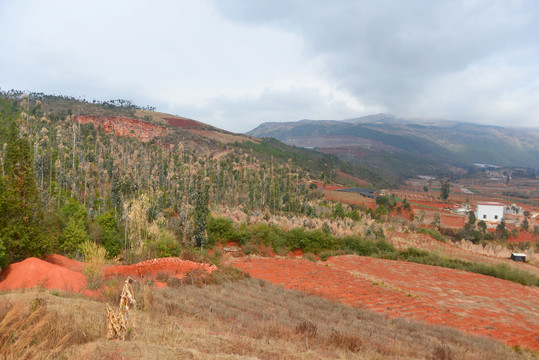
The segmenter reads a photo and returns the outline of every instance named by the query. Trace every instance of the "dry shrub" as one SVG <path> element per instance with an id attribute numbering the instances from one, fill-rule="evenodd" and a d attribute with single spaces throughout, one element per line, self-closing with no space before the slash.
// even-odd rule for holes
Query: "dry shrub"
<path id="1" fill-rule="evenodd" d="M 189 248 L 187 248 L 182 252 L 181 257 L 183 260 L 187 260 L 197 262 L 205 262 L 205 258 L 203 254 L 195 249 Z"/>
<path id="2" fill-rule="evenodd" d="M 104 301 L 110 303 L 115 304 L 119 301 L 124 278 L 123 280 L 118 277 L 114 277 L 106 280 L 102 289 L 101 294 Z"/>
<path id="3" fill-rule="evenodd" d="M 195 268 L 185 273 L 183 277 L 183 284 L 189 285 L 202 286 L 207 284 L 207 279 L 208 275 L 205 269 Z"/>
<path id="4" fill-rule="evenodd" d="M 453 360 L 454 358 L 452 349 L 450 347 L 442 345 L 440 345 L 435 348 L 432 356 L 432 360 Z"/>
<path id="5" fill-rule="evenodd" d="M 155 280 L 165 283 L 168 287 L 172 287 L 176 288 L 181 286 L 182 284 L 182 280 L 178 279 L 176 276 L 172 275 L 168 272 L 160 272 L 155 276 Z"/>
<path id="6" fill-rule="evenodd" d="M 360 352 L 362 345 L 362 340 L 357 336 L 349 335 L 336 331 L 332 331 L 327 341 L 327 343 L 337 348 L 344 349 L 353 352 Z"/>
<path id="7" fill-rule="evenodd" d="M 311 338 L 315 338 L 317 335 L 317 326 L 313 323 L 312 322 L 307 320 L 302 320 L 296 327 L 296 334 L 300 334 Z"/>
<path id="8" fill-rule="evenodd" d="M 101 246 L 91 241 L 86 241 L 81 245 L 81 249 L 84 255 L 86 265 L 83 272 L 86 277 L 87 275 L 88 283 L 88 288 L 92 289 L 96 289 L 100 287 L 102 283 L 103 278 L 102 269 L 106 262 L 107 256 L 107 251 Z"/>
<path id="9" fill-rule="evenodd" d="M 221 265 L 218 269 L 213 271 L 209 276 L 209 282 L 215 284 L 220 284 L 226 282 L 237 282 L 245 279 L 251 276 L 246 272 L 233 267 L 228 265 Z"/>

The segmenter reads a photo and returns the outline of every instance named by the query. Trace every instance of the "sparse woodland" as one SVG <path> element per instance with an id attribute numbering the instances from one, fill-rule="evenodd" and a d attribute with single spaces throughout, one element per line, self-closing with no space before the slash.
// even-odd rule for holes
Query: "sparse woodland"
<path id="1" fill-rule="evenodd" d="M 418 262 L 479 272 L 526 284 L 538 284 L 539 278 L 526 274 L 508 274 L 507 269 L 479 268 L 471 263 L 453 262 L 425 252 L 397 251 L 384 237 L 388 228 L 414 229 L 406 202 L 400 207 L 390 198 L 381 198 L 376 211 L 366 207 L 328 203 L 309 180 L 330 181 L 339 163 L 335 157 L 290 147 L 285 152 L 284 145 L 271 140 L 260 143 L 224 142 L 171 126 L 164 135 L 142 142 L 135 136 L 117 136 L 92 123 L 79 123 L 75 118 L 80 115 L 135 117 L 140 108 L 123 99 L 99 104 L 71 98 L 13 92 L 2 94 L 0 106 L 0 166 L 0 263 L 2 267 L 30 256 L 58 253 L 82 259 L 81 245 L 90 240 L 104 247 L 109 257 L 129 264 L 152 257 L 179 256 L 183 251 L 203 253 L 205 248 L 219 242 L 234 241 L 242 245 L 266 246 L 278 253 L 298 249 L 323 257 L 341 253 L 352 253 Z M 388 210 L 405 216 L 389 221 Z M 150 111 L 141 120 L 155 122 Z M 444 241 L 444 237 L 434 230 L 433 237 Z"/>
<path id="2" fill-rule="evenodd" d="M 112 257 L 120 255 L 127 257 L 156 252 L 165 255 L 176 255 L 182 245 L 203 247 L 207 240 L 206 223 L 210 207 L 241 209 L 247 214 L 295 214 L 316 215 L 309 201 L 308 177 L 313 175 L 287 161 L 259 160 L 252 152 L 234 146 L 225 156 L 214 158 L 213 153 L 224 148 L 222 144 L 200 141 L 183 142 L 181 136 L 142 142 L 136 139 L 107 133 L 99 126 L 75 122 L 76 112 L 91 111 L 95 113 L 133 115 L 132 105 L 128 102 L 90 104 L 75 99 L 34 94 L 11 93 L 2 95 L 0 107 L 2 187 L 3 230 L 19 225 L 21 230 L 13 230 L 23 238 L 33 240 L 15 250 L 12 234 L 3 231 L 4 265 L 30 255 L 39 255 L 53 251 L 76 256 L 81 243 L 88 239 L 101 243 Z M 21 207 L 20 212 L 13 211 L 19 202 Z M 29 244 L 40 244 L 36 250 Z"/>

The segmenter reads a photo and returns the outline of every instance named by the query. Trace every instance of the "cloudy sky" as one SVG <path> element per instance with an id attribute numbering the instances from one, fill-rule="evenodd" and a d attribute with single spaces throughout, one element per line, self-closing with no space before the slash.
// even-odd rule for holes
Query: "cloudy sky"
<path id="1" fill-rule="evenodd" d="M 0 89 L 14 89 L 84 97 L 89 100 L 129 99 L 138 104 L 155 106 L 158 110 L 192 118 L 232 131 L 245 132 L 266 121 L 293 121 L 303 119 L 341 119 L 386 112 L 408 117 L 439 118 L 508 126 L 539 127 L 539 0 L 470 0 L 454 1 L 414 0 L 139 0 L 0 0 Z"/>

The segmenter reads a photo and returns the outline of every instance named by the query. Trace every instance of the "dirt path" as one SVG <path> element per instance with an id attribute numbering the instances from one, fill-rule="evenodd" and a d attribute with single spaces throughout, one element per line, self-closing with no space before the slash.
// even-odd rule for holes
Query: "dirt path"
<path id="1" fill-rule="evenodd" d="M 478 274 L 412 263 L 377 259 L 349 255 L 330 258 L 326 262 L 316 263 L 301 259 L 247 258 L 236 259 L 233 263 L 235 267 L 247 271 L 252 277 L 264 279 L 276 284 L 343 302 L 355 306 L 369 309 L 395 317 L 403 317 L 439 325 L 449 326 L 475 334 L 489 336 L 500 340 L 510 345 L 518 344 L 539 351 L 539 290 L 510 282 Z"/>

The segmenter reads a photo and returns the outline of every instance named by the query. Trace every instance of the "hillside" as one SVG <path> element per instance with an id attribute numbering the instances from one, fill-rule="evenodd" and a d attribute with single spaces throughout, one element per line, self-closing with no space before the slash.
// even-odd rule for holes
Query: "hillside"
<path id="1" fill-rule="evenodd" d="M 389 176 L 398 177 L 409 177 L 421 174 L 437 175 L 443 173 L 460 173 L 471 167 L 475 163 L 491 164 L 499 166 L 513 166 L 539 168 L 539 131 L 535 129 L 518 129 L 445 121 L 406 119 L 384 114 L 379 114 L 360 118 L 337 121 L 325 120 L 319 121 L 309 120 L 281 123 L 265 123 L 246 134 L 258 137 L 273 137 L 288 144 L 303 147 L 314 148 L 322 152 L 337 155 L 341 158 L 360 165 L 378 169 Z"/>
<path id="2" fill-rule="evenodd" d="M 171 262 L 197 261 L 220 270 L 230 261 L 230 251 L 239 256 L 254 254 L 265 256 L 292 257 L 299 253 L 314 263 L 333 257 L 352 254 L 382 259 L 392 264 L 404 261 L 486 275 L 487 284 L 497 278 L 532 288 L 539 283 L 536 264 L 507 264 L 508 259 L 498 260 L 465 256 L 466 249 L 433 253 L 435 241 L 450 241 L 434 229 L 429 233 L 437 239 L 415 242 L 413 236 L 429 223 L 404 200 L 386 196 L 376 200 L 351 193 L 337 199 L 332 192 L 349 184 L 366 187 L 390 185 L 392 181 L 375 169 L 350 164 L 334 155 L 289 145 L 270 138 L 261 139 L 225 131 L 188 118 L 155 112 L 151 107 L 142 108 L 123 100 L 90 103 L 84 100 L 39 94 L 1 93 L 0 98 L 0 250 L 0 286 L 8 299 L 16 289 L 37 286 L 53 289 L 51 304 L 55 302 L 53 283 L 65 284 L 64 290 L 80 292 L 78 296 L 94 296 L 109 285 L 111 274 L 141 278 L 142 310 L 155 305 L 160 313 L 180 307 L 164 298 L 178 295 L 168 288 L 161 293 L 144 287 L 153 280 L 159 286 L 184 284 L 183 274 L 173 270 L 176 281 L 170 281 L 170 274 L 156 274 L 154 279 L 141 267 Z M 401 330 L 388 349 L 366 335 L 359 338 L 347 334 L 357 333 L 355 327 L 336 333 L 322 327 L 326 320 L 285 319 L 278 324 L 271 321 L 255 327 L 245 342 L 259 348 L 261 338 L 271 344 L 288 338 L 277 353 L 304 351 L 299 358 L 312 357 L 312 352 L 352 358 L 361 347 L 361 356 L 372 353 L 381 358 L 406 354 L 421 358 L 436 356 L 425 343 L 441 343 L 439 356 L 461 350 L 444 348 L 445 329 L 432 338 L 428 327 L 416 346 Z M 14 306 L 7 300 L 0 304 L 0 315 L 8 317 L 1 326 L 11 327 L 20 335 L 16 347 L 22 351 L 36 345 L 47 353 L 64 347 L 63 335 L 54 332 L 49 349 L 42 337 L 24 336 L 27 322 L 14 323 L 10 320 L 42 305 L 37 301 L 29 305 Z M 246 314 L 235 312 L 233 316 L 225 315 L 222 327 L 202 326 L 196 331 L 217 331 L 221 342 L 244 335 L 251 323 Z M 169 323 L 163 322 L 142 333 L 147 342 L 157 349 L 168 341 Z M 66 256 L 66 263 L 84 259 L 88 265 L 77 264 L 68 278 L 66 270 L 45 263 L 51 253 Z M 99 337 L 97 324 L 91 338 L 76 339 L 74 345 L 85 343 L 98 347 L 110 344 Z M 44 309 L 35 315 L 36 327 L 47 328 L 50 317 Z M 395 323 L 386 317 L 376 332 L 394 334 Z M 211 304 L 189 314 L 196 317 L 221 303 L 211 294 Z M 303 303 L 292 300 L 278 313 L 288 313 Z M 506 343 L 536 349 L 535 345 L 519 338 Z M 246 351 L 239 356 L 265 356 L 274 352 Z M 466 231 L 453 234 L 455 238 L 478 232 L 472 224 Z M 253 281 L 255 294 L 270 285 Z M 80 335 L 80 321 L 65 331 Z M 332 303 L 322 303 L 308 313 L 318 313 Z M 321 347 L 303 346 L 303 342 L 322 341 Z M 197 345 L 194 352 L 208 354 L 207 347 Z M 518 248 L 534 250 L 538 244 L 528 243 Z M 530 217 L 530 233 L 539 231 Z M 248 314 L 260 311 L 245 304 Z M 409 266 L 410 271 L 420 273 L 420 266 Z M 244 308 L 241 301 L 225 305 Z M 503 232 L 487 237 L 502 240 Z M 220 297 L 225 288 L 212 287 Z M 194 281 L 201 285 L 207 279 L 195 277 Z M 161 295 L 163 303 L 151 302 Z M 229 326 L 237 314 L 241 319 Z M 73 348 L 75 354 L 88 350 Z M 244 296 L 251 290 L 239 290 Z M 330 261 L 316 266 L 330 266 Z M 166 339 L 153 336 L 163 333 Z M 300 276 L 290 281 L 301 282 Z"/>
<path id="3" fill-rule="evenodd" d="M 139 256 L 144 249 L 146 256 L 161 254 L 176 255 L 182 246 L 203 246 L 207 242 L 206 219 L 210 207 L 239 208 L 251 214 L 271 213 L 308 214 L 312 212 L 312 198 L 308 188 L 310 180 L 334 181 L 344 173 L 382 183 L 384 179 L 371 170 L 348 165 L 334 156 L 286 145 L 277 141 L 263 140 L 222 130 L 191 119 L 157 112 L 148 107 L 142 108 L 124 100 L 94 102 L 62 96 L 16 92 L 2 93 L 0 100 L 0 162 L 2 173 L 0 180 L 1 208 L 4 214 L 17 214 L 0 218 L 0 267 L 31 255 L 38 256 L 57 250 L 67 255 L 76 255 L 80 244 L 89 239 L 104 245 L 110 257 L 121 256 L 124 261 Z"/>
<path id="4" fill-rule="evenodd" d="M 456 358 L 479 359 L 532 359 L 533 355 L 521 351 L 517 353 L 498 341 L 468 334 L 453 329 L 425 324 L 403 319 L 391 319 L 368 310 L 359 309 L 295 291 L 289 291 L 261 280 L 249 279 L 240 281 L 200 287 L 193 285 L 163 289 L 157 289 L 138 280 L 134 287 L 137 304 L 133 326 L 126 341 L 109 341 L 105 339 L 106 323 L 106 308 L 104 302 L 87 299 L 56 291 L 31 291 L 23 293 L 0 294 L 0 357 L 7 359 L 43 359 L 47 358 L 100 359 L 327 359 L 335 358 L 348 359 L 451 359 Z"/>

